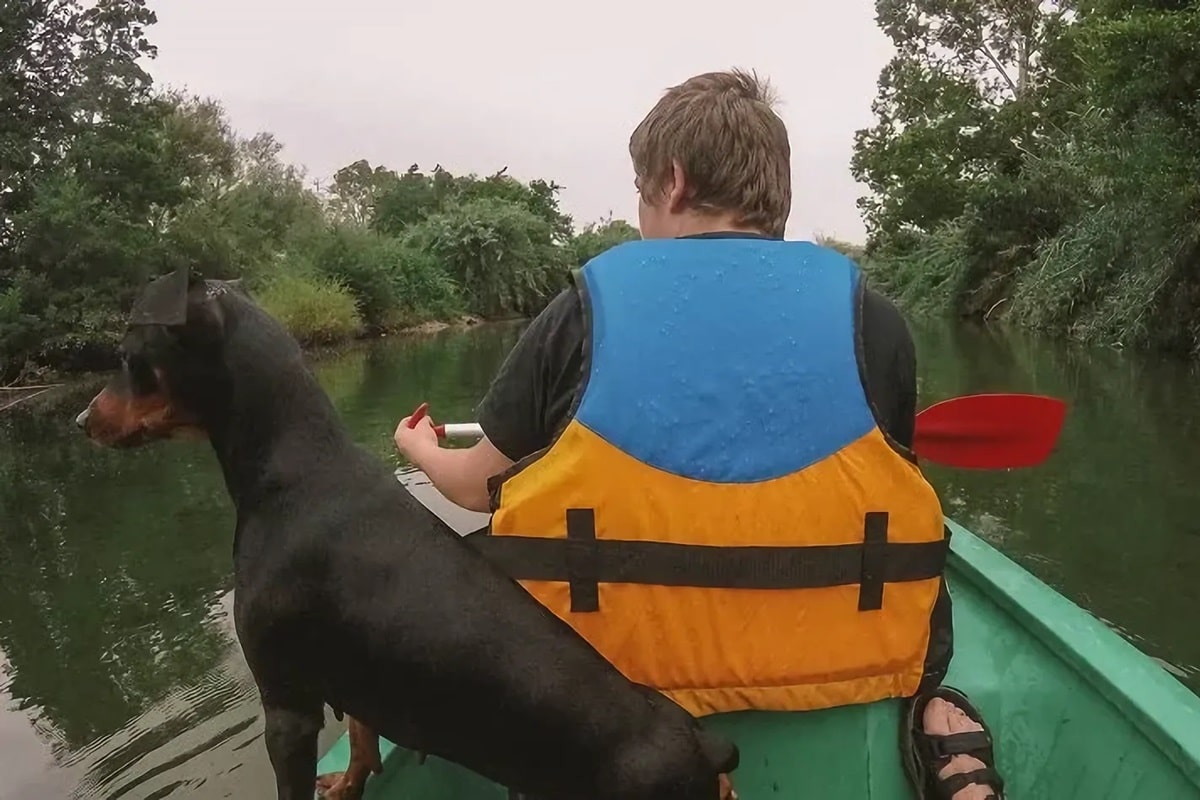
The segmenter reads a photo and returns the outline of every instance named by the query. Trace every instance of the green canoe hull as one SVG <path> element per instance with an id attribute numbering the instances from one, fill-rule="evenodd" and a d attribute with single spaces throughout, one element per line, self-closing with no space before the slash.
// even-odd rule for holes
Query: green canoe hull
<path id="1" fill-rule="evenodd" d="M 1149 658 L 1101 623 L 966 530 L 952 523 L 949 583 L 954 606 L 956 654 L 946 683 L 964 691 L 984 714 L 996 740 L 998 765 L 1013 800 L 1080 798 L 1118 800 L 1181 800 L 1200 797 L 1200 699 Z M 704 723 L 734 738 L 743 754 L 733 781 L 743 799 L 820 797 L 835 800 L 910 800 L 915 796 L 905 779 L 898 746 L 902 703 L 885 702 L 806 713 L 746 712 L 707 717 Z M 506 800 L 507 791 L 462 768 L 431 756 L 419 766 L 413 754 L 384 742 L 384 774 L 369 779 L 366 797 L 376 800 Z M 320 761 L 319 773 L 343 770 L 348 760 L 349 742 L 343 735 Z"/>

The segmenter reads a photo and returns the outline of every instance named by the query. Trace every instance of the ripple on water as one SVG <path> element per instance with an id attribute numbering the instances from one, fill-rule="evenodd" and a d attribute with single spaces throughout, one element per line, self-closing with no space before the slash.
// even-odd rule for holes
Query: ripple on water
<path id="1" fill-rule="evenodd" d="M 253 797 L 274 783 L 261 739 L 263 727 L 259 698 L 251 676 L 230 629 L 229 649 L 220 664 L 191 685 L 180 687 L 116 731 L 68 753 L 60 742 L 51 745 L 56 752 L 55 786 L 26 787 L 39 796 L 69 797 L 73 800 L 158 800 L 169 797 L 204 799 Z M 210 611 L 210 623 L 229 629 L 233 595 L 225 594 Z M 327 709 L 327 723 L 321 739 L 323 750 L 343 730 Z"/>
<path id="2" fill-rule="evenodd" d="M 239 649 L 231 636 L 229 650 L 220 664 L 192 685 L 180 687 L 116 731 L 64 757 L 62 766 L 82 776 L 71 797 L 110 800 L 121 798 L 204 797 L 236 797 L 236 786 L 226 777 L 246 762 L 246 754 L 237 754 L 262 736 L 257 692 Z M 232 593 L 224 595 L 212 610 L 213 623 L 227 628 L 232 601 Z"/>

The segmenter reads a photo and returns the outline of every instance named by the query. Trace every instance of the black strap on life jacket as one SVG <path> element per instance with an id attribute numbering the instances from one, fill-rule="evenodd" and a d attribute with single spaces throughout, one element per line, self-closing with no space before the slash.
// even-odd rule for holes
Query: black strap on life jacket
<path id="1" fill-rule="evenodd" d="M 888 541 L 888 512 L 867 512 L 862 543 L 842 545 L 788 546 L 718 546 L 597 538 L 593 508 L 566 510 L 567 538 L 490 535 L 486 528 L 466 537 L 482 554 L 516 580 L 568 582 L 572 612 L 599 612 L 599 583 L 615 583 L 736 589 L 799 589 L 859 585 L 859 611 L 881 610 L 885 584 L 927 580 L 944 574 L 949 535 L 937 542 L 905 543 Z"/>

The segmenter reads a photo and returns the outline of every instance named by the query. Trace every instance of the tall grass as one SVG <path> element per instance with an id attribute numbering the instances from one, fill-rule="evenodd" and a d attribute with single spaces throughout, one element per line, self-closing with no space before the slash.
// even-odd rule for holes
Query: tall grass
<path id="1" fill-rule="evenodd" d="M 309 345 L 334 343 L 358 335 L 363 325 L 356 300 L 352 292 L 335 278 L 310 276 L 281 270 L 268 280 L 256 294 L 258 303 L 303 344 Z"/>

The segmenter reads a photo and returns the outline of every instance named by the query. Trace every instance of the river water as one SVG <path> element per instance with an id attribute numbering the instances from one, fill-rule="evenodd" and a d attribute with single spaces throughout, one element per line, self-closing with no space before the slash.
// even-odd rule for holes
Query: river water
<path id="1" fill-rule="evenodd" d="M 232 632 L 230 578 L 233 515 L 214 459 L 205 444 L 162 444 L 131 452 L 104 451 L 85 441 L 70 422 L 96 386 L 87 384 L 0 415 L 0 800 L 79 798 L 233 798 L 274 796 L 257 699 Z M 950 396 L 983 391 L 1028 391 L 1065 397 L 1072 405 L 1058 452 L 1042 467 L 1014 472 L 977 472 L 927 468 L 948 513 L 1130 639 L 1195 691 L 1200 691 L 1200 640 L 1194 634 L 1194 616 L 1200 608 L 1200 486 L 1200 427 L 1194 411 L 1200 373 L 1171 359 L 1064 345 L 998 331 L 924 321 L 916 325 L 922 407 Z M 320 379 L 358 440 L 399 467 L 389 436 L 399 418 L 427 399 L 440 421 L 467 421 L 496 368 L 519 334 L 520 325 L 505 323 L 423 337 L 387 339 L 315 361 Z M 322 749 L 342 730 L 330 715 Z"/>

